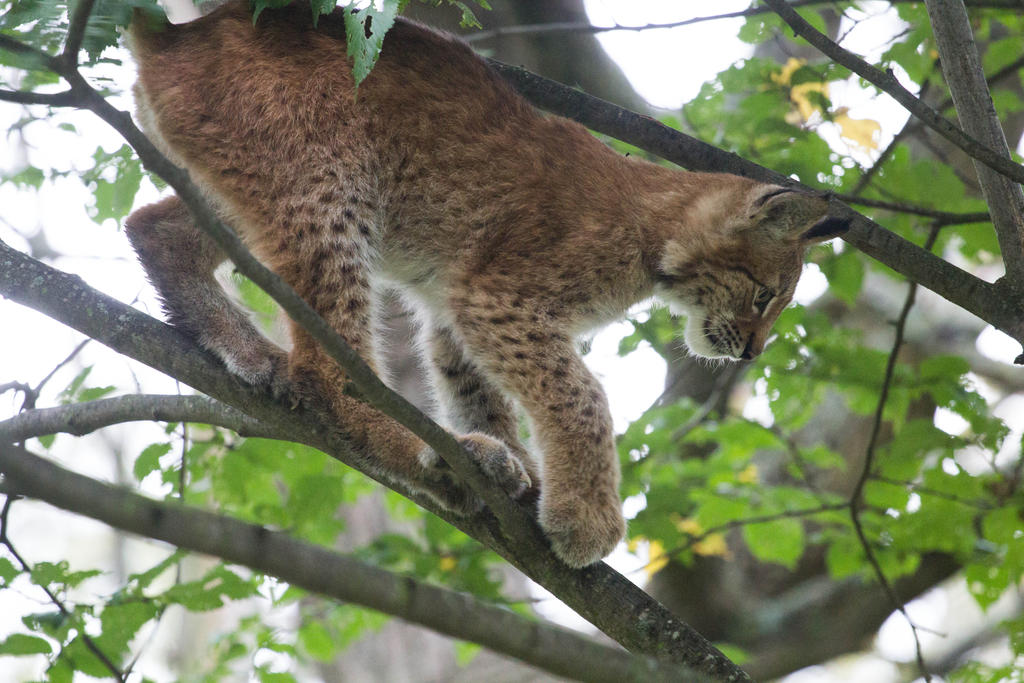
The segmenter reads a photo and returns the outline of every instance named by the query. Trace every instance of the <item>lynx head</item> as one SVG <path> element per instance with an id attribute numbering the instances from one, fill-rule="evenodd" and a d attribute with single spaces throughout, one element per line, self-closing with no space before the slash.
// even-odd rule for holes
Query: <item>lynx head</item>
<path id="1" fill-rule="evenodd" d="M 775 321 L 791 300 L 802 270 L 805 248 L 844 233 L 849 227 L 847 220 L 827 217 L 828 200 L 824 197 L 778 186 L 755 183 L 741 178 L 726 177 L 687 209 L 685 221 L 696 229 L 698 238 L 670 240 L 665 245 L 658 275 L 658 293 L 671 304 L 678 306 L 687 317 L 684 339 L 693 353 L 706 358 L 751 359 L 761 353 Z"/>

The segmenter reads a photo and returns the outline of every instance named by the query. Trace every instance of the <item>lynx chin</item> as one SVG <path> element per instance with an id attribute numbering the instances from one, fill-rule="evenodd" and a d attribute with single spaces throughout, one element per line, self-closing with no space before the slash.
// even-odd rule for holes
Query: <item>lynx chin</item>
<path id="1" fill-rule="evenodd" d="M 559 558 L 582 568 L 606 556 L 624 535 L 614 434 L 604 392 L 577 354 L 575 337 L 623 316 L 629 306 L 656 294 L 687 313 L 686 341 L 693 353 L 710 358 L 749 359 L 761 353 L 773 322 L 791 299 L 808 245 L 835 237 L 847 225 L 826 215 L 827 199 L 726 174 L 690 173 L 618 155 L 574 122 L 536 112 L 462 42 L 403 19 L 387 35 L 379 62 L 355 94 L 340 9 L 312 24 L 309 6 L 263 11 L 254 27 L 247 0 L 234 0 L 190 25 L 134 26 L 130 37 L 139 68 L 138 115 L 148 133 L 173 160 L 186 167 L 256 256 L 294 288 L 348 343 L 373 363 L 375 299 L 382 288 L 398 287 L 419 317 L 444 422 L 475 457 L 482 470 L 513 497 L 539 494 L 539 520 Z M 293 346 L 287 353 L 262 336 L 212 277 L 225 256 L 193 224 L 182 202 L 173 196 L 134 212 L 126 230 L 172 322 L 221 358 L 230 370 L 249 382 L 284 393 L 318 411 L 350 439 L 361 462 L 383 476 L 423 491 L 449 510 L 472 515 L 482 503 L 423 442 L 393 421 L 344 393 L 345 375 L 298 326 L 291 330 Z M 519 410 L 527 416 L 532 443 L 529 451 L 519 439 Z"/>

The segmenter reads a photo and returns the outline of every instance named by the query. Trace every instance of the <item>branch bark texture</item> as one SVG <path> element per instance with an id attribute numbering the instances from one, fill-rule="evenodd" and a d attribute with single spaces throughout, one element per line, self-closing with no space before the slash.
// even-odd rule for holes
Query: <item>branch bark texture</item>
<path id="1" fill-rule="evenodd" d="M 712 681 L 711 676 L 649 657 L 638 657 L 562 628 L 530 620 L 505 609 L 481 603 L 470 596 L 394 574 L 372 565 L 262 527 L 178 504 L 161 503 L 69 471 L 16 446 L 0 442 L 0 462 L 6 492 L 29 496 L 109 524 L 115 528 L 170 543 L 178 547 L 212 555 L 280 578 L 303 589 L 394 615 L 456 638 L 473 641 L 560 675 L 578 680 L 617 683 L 621 681 Z"/>
<path id="2" fill-rule="evenodd" d="M 962 0 L 925 0 L 940 55 L 940 63 L 962 126 L 967 133 L 983 142 L 1001 156 L 1010 159 L 1010 154 L 1004 133 L 994 106 L 974 40 L 967 12 Z M 1020 184 L 975 159 L 974 163 L 984 197 L 990 209 L 1009 281 L 1024 285 L 1024 193 Z"/>
<path id="3" fill-rule="evenodd" d="M 0 423 L 0 441 L 18 442 L 33 437 L 59 433 L 81 436 L 111 425 L 135 421 L 189 422 L 214 425 L 227 428 L 247 437 L 275 437 L 275 432 L 259 421 L 230 406 L 205 396 L 151 395 L 129 395 L 120 397 L 26 411 Z"/>

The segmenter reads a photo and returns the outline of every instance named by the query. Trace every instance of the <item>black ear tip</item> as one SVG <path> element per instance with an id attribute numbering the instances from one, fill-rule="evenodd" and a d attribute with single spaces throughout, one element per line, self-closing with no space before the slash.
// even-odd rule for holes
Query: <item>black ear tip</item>
<path id="1" fill-rule="evenodd" d="M 810 228 L 802 237 L 805 241 L 823 241 L 846 233 L 850 227 L 850 219 L 831 216 L 827 216 Z"/>

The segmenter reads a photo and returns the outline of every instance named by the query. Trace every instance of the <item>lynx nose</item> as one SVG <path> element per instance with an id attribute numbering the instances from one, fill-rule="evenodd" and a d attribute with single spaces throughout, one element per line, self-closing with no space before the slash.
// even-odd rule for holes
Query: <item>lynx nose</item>
<path id="1" fill-rule="evenodd" d="M 764 345 L 763 341 L 759 342 L 757 338 L 758 336 L 755 332 L 749 335 L 743 351 L 740 356 L 740 359 L 745 360 L 750 360 L 760 354 L 763 349 Z"/>

